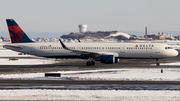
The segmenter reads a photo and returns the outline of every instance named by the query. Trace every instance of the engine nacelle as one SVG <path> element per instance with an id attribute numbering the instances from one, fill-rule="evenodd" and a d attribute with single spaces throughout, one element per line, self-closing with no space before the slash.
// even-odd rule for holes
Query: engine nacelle
<path id="1" fill-rule="evenodd" d="M 114 55 L 101 55 L 100 58 L 101 63 L 104 63 L 111 64 L 115 63 L 115 59 Z"/>

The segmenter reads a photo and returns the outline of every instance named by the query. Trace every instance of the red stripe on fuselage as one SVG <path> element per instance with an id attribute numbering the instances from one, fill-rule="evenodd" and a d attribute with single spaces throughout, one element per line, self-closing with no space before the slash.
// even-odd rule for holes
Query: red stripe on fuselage
<path id="1" fill-rule="evenodd" d="M 8 29 L 15 33 L 16 35 L 17 44 L 18 43 L 20 43 L 22 38 L 24 34 L 23 30 L 18 26 L 8 26 Z M 13 39 L 12 41 L 14 41 L 14 38 L 13 40 L 14 36 L 11 32 L 10 35 L 11 39 Z"/>

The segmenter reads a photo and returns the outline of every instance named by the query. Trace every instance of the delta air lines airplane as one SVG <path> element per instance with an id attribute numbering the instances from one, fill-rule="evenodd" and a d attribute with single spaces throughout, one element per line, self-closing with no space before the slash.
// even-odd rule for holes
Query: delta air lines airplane
<path id="1" fill-rule="evenodd" d="M 60 40 L 59 39 L 60 43 L 36 43 L 31 40 L 18 25 L 13 19 L 6 19 L 12 44 L 7 44 L 2 47 L 9 49 L 10 49 L 14 51 L 21 52 L 42 57 L 53 58 L 73 58 L 88 59 L 86 65 L 89 66 L 95 65 L 95 61 L 99 61 L 102 63 L 117 63 L 119 59 L 156 59 L 156 65 L 159 66 L 158 58 L 159 59 L 168 58 L 177 56 L 178 52 L 169 46 L 165 44 L 159 43 L 64 43 Z"/>

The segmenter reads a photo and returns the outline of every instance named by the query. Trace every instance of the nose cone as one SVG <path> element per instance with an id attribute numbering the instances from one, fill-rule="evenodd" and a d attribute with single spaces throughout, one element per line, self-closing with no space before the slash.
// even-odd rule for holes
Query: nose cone
<path id="1" fill-rule="evenodd" d="M 179 52 L 178 54 L 178 51 L 174 50 L 173 51 L 171 54 L 173 57 L 178 56 Z"/>

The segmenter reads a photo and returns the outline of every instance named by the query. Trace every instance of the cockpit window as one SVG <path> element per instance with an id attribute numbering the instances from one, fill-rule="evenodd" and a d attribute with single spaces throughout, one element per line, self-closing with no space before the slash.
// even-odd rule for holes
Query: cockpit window
<path id="1" fill-rule="evenodd" d="M 165 47 L 165 49 L 174 49 L 171 47 Z"/>

